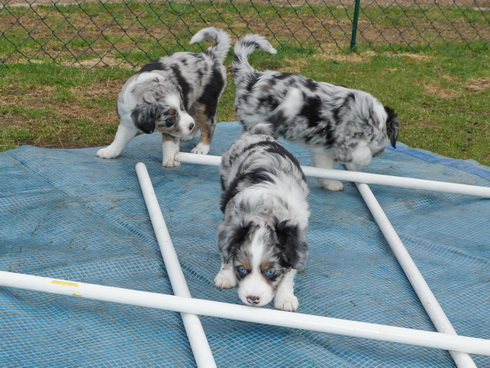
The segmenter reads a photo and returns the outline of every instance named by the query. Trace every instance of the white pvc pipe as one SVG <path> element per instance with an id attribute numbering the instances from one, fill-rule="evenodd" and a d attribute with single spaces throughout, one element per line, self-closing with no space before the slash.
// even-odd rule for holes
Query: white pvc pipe
<path id="1" fill-rule="evenodd" d="M 171 240 L 165 221 L 146 167 L 143 163 L 136 164 L 136 171 L 155 234 L 157 240 L 160 248 L 167 272 L 169 278 L 175 295 L 187 298 L 192 298 L 189 290 L 174 247 Z M 194 314 L 190 314 L 182 313 L 181 317 L 198 367 L 201 368 L 211 368 L 216 367 L 215 361 L 199 317 Z"/>
<path id="2" fill-rule="evenodd" d="M 356 183 L 357 188 L 391 248 L 396 258 L 401 266 L 427 313 L 436 328 L 439 332 L 453 335 L 457 334 L 451 323 L 426 282 L 386 215 L 368 185 L 360 183 Z M 472 359 L 468 354 L 455 351 L 449 351 L 458 368 L 472 368 L 476 366 Z M 348 169 L 354 171 L 353 165 L 347 165 Z"/>
<path id="3" fill-rule="evenodd" d="M 182 313 L 203 315 L 215 317 L 299 329 L 393 342 L 446 350 L 458 351 L 473 354 L 490 356 L 490 340 L 405 328 L 346 320 L 261 308 L 190 298 L 92 284 L 0 271 L 0 286 L 4 286 L 97 300 L 158 309 L 174 311 Z"/>
<path id="4" fill-rule="evenodd" d="M 355 182 L 367 184 L 375 184 L 406 188 L 442 192 L 490 198 L 490 187 L 436 181 L 377 174 L 330 169 L 325 169 L 308 166 L 302 166 L 303 171 L 306 176 L 329 179 Z M 203 155 L 179 152 L 175 155 L 175 160 L 180 162 L 205 165 L 219 166 L 221 162 L 221 157 L 217 156 Z"/>

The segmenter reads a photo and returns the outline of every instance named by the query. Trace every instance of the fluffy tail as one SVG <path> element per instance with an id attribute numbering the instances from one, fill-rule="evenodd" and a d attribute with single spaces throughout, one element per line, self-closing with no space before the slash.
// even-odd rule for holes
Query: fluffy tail
<path id="1" fill-rule="evenodd" d="M 229 49 L 231 45 L 230 36 L 226 32 L 221 29 L 213 27 L 208 27 L 201 30 L 192 37 L 190 44 L 207 40 L 215 41 L 215 44 L 207 49 L 206 52 L 211 56 L 222 64 L 227 56 Z"/>
<path id="2" fill-rule="evenodd" d="M 388 116 L 387 117 L 386 125 L 387 129 L 387 134 L 391 144 L 395 149 L 396 147 L 396 142 L 398 138 L 399 128 L 399 122 L 397 116 L 394 111 L 394 110 L 386 106 L 385 105 L 385 110 Z"/>
<path id="3" fill-rule="evenodd" d="M 234 72 L 235 78 L 239 78 L 240 73 L 243 71 L 252 72 L 253 70 L 248 61 L 249 55 L 257 48 L 268 52 L 272 54 L 276 54 L 277 52 L 267 40 L 263 37 L 257 34 L 252 35 L 247 35 L 238 41 L 237 42 L 234 47 L 233 72 Z"/>

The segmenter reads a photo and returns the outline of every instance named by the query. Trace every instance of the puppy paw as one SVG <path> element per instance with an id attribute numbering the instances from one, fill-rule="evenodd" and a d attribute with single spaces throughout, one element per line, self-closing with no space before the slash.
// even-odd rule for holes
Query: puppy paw
<path id="1" fill-rule="evenodd" d="M 181 166 L 180 162 L 176 161 L 172 159 L 171 160 L 167 160 L 163 161 L 162 166 L 169 168 Z"/>
<path id="2" fill-rule="evenodd" d="M 201 154 L 206 155 L 209 151 L 210 147 L 208 144 L 198 143 L 195 148 L 191 150 L 191 153 L 197 154 Z"/>
<path id="3" fill-rule="evenodd" d="M 104 148 L 100 149 L 96 152 L 96 156 L 100 158 L 110 159 L 115 158 L 119 156 L 119 152 L 118 152 L 109 146 L 109 147 Z"/>
<path id="4" fill-rule="evenodd" d="M 340 181 L 332 180 L 320 180 L 321 184 L 323 188 L 332 191 L 342 191 L 343 189 L 343 185 Z"/>
<path id="5" fill-rule="evenodd" d="M 232 272 L 228 272 L 224 270 L 221 270 L 217 275 L 214 280 L 215 285 L 220 288 L 222 289 L 231 288 L 235 287 L 237 285 L 237 281 L 233 273 Z"/>
<path id="6" fill-rule="evenodd" d="M 293 294 L 281 294 L 283 295 L 278 294 L 274 300 L 274 304 L 275 308 L 281 310 L 286 311 L 293 312 L 297 310 L 299 305 L 297 297 Z"/>

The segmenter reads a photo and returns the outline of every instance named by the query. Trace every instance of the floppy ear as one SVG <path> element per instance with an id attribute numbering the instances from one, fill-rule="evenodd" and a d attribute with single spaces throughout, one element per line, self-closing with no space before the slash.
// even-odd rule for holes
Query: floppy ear
<path id="1" fill-rule="evenodd" d="M 220 227 L 218 233 L 218 246 L 222 259 L 224 263 L 228 263 L 233 257 L 235 257 L 239 249 L 243 243 L 252 226 L 254 226 L 250 223 L 246 224 L 237 224 L 223 223 Z"/>
<path id="2" fill-rule="evenodd" d="M 288 220 L 284 220 L 276 224 L 276 232 L 279 242 L 278 246 L 284 251 L 287 260 L 292 268 L 299 270 L 303 269 L 305 265 L 308 253 L 308 249 L 306 241 L 306 234 L 295 224 L 291 224 Z"/>
<path id="3" fill-rule="evenodd" d="M 396 142 L 398 138 L 399 128 L 399 122 L 396 114 L 392 108 L 385 106 L 384 107 L 387 114 L 386 126 L 387 128 L 387 134 L 390 140 L 392 147 L 396 148 Z"/>
<path id="4" fill-rule="evenodd" d="M 138 103 L 132 111 L 131 116 L 134 124 L 138 129 L 147 134 L 153 133 L 155 129 L 155 123 L 161 116 L 163 110 L 162 106 L 157 104 L 153 104 L 145 100 L 142 101 L 144 102 Z"/>

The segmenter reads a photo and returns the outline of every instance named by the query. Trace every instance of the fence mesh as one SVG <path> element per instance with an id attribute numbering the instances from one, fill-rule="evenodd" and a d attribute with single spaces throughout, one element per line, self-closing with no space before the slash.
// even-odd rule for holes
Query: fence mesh
<path id="1" fill-rule="evenodd" d="M 0 2 L 0 62 L 5 63 L 30 62 L 52 62 L 62 65 L 75 65 L 87 68 L 112 66 L 116 67 L 127 66 L 132 67 L 171 52 L 189 49 L 188 41 L 195 32 L 206 26 L 222 27 L 236 38 L 250 32 L 263 34 L 276 46 L 309 49 L 325 53 L 348 52 L 355 47 L 380 51 L 416 51 L 433 47 L 458 46 L 474 52 L 487 51 L 490 38 L 490 0 L 330 0 L 234 1 L 230 0 L 212 1 L 114 1 L 96 0 L 92 1 L 72 0 L 9 0 Z"/>

